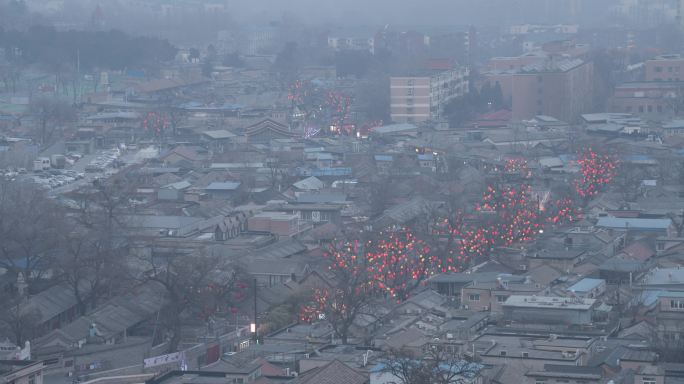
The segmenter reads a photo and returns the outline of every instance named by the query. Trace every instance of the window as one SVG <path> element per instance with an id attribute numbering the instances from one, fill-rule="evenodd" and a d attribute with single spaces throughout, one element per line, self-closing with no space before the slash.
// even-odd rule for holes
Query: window
<path id="1" fill-rule="evenodd" d="M 472 301 L 479 301 L 480 299 L 480 294 L 470 294 L 469 296 L 469 300 Z"/>
<path id="2" fill-rule="evenodd" d="M 527 358 L 529 357 L 529 353 L 527 352 L 522 352 L 522 356 L 523 358 Z"/>
<path id="3" fill-rule="evenodd" d="M 658 242 L 657 245 L 657 250 L 659 251 L 663 251 L 665 248 L 665 243 L 663 242 Z"/>
<path id="4" fill-rule="evenodd" d="M 507 356 L 507 352 L 505 350 L 501 350 L 503 351 L 500 351 L 500 356 Z"/>
<path id="5" fill-rule="evenodd" d="M 408 90 L 407 88 L 407 95 L 409 96 L 413 96 L 414 94 L 414 90 L 413 88 L 409 88 Z"/>
<path id="6" fill-rule="evenodd" d="M 652 105 L 648 105 L 647 108 L 647 110 L 649 113 L 653 112 L 653 108 Z"/>
<path id="7" fill-rule="evenodd" d="M 643 377 L 642 380 L 642 384 L 656 384 L 656 378 L 654 377 Z"/>
<path id="8" fill-rule="evenodd" d="M 409 79 L 407 82 L 408 87 L 409 86 L 413 86 L 414 85 L 414 81 L 413 79 Z"/>
<path id="9" fill-rule="evenodd" d="M 507 297 L 503 295 L 496 295 L 496 301 L 500 303 L 502 303 L 506 301 Z"/>
<path id="10" fill-rule="evenodd" d="M 659 73 L 663 72 L 663 68 L 659 66 L 658 66 L 656 67 L 655 68 L 655 72 Z"/>
<path id="11" fill-rule="evenodd" d="M 671 308 L 682 309 L 684 309 L 684 300 L 670 300 L 670 304 Z"/>
<path id="12" fill-rule="evenodd" d="M 30 375 L 28 380 L 28 384 L 36 384 L 36 378 L 34 374 L 33 374 L 31 375 Z"/>
<path id="13" fill-rule="evenodd" d="M 638 111 L 639 109 L 639 113 L 643 113 L 644 111 L 644 106 L 639 106 Z"/>
<path id="14" fill-rule="evenodd" d="M 546 384 L 545 380 L 543 379 L 535 379 L 535 384 Z"/>
<path id="15" fill-rule="evenodd" d="M 668 67 L 668 72 L 670 72 L 670 74 L 673 70 L 673 68 L 672 67 Z"/>
<path id="16" fill-rule="evenodd" d="M 657 107 L 657 112 L 662 113 L 663 111 L 663 109 L 661 105 L 660 105 L 658 106 Z"/>

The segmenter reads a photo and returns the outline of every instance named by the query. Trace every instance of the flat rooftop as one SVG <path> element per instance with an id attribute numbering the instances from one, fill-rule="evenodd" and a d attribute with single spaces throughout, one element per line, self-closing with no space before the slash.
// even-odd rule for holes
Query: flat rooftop
<path id="1" fill-rule="evenodd" d="M 654 268 L 645 275 L 643 281 L 643 285 L 655 285 L 684 284 L 684 269 L 674 268 Z"/>
<path id="2" fill-rule="evenodd" d="M 595 304 L 596 300 L 594 299 L 577 299 L 560 297 L 542 296 L 513 295 L 508 298 L 503 305 L 506 307 L 533 308 L 565 309 L 584 310 L 588 310 Z"/>

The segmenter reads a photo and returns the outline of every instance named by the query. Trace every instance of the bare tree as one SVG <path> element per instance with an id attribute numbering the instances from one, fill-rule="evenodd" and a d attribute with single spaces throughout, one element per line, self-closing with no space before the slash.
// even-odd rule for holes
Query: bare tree
<path id="1" fill-rule="evenodd" d="M 34 116 L 38 123 L 38 130 L 37 135 L 42 146 L 46 147 L 50 144 L 56 130 L 62 125 L 68 122 L 75 120 L 76 116 L 75 111 L 72 106 L 65 102 L 57 99 L 43 98 L 32 99 L 29 108 L 30 114 Z"/>
<path id="2" fill-rule="evenodd" d="M 637 197 L 643 180 L 647 179 L 649 176 L 647 170 L 639 166 L 631 164 L 620 164 L 620 171 L 616 174 L 615 183 L 619 190 L 620 190 L 625 201 L 634 201 Z"/>
<path id="3" fill-rule="evenodd" d="M 650 333 L 650 340 L 651 346 L 657 353 L 661 362 L 680 363 L 684 362 L 684 354 L 681 352 L 684 351 L 684 338 L 681 337 L 684 330 L 680 324 L 676 325 L 672 324 L 671 321 L 665 321 L 664 324 L 659 324 L 653 327 Z"/>
<path id="4" fill-rule="evenodd" d="M 430 248 L 432 253 L 438 257 L 439 263 L 436 270 L 442 272 L 450 271 L 454 267 L 456 267 L 456 258 L 458 257 L 461 238 L 466 226 L 464 222 L 466 205 L 465 200 L 465 195 L 461 193 L 452 193 L 445 202 L 438 204 L 434 202 L 426 203 L 425 212 L 419 219 L 415 227 L 417 236 L 424 240 Z"/>
<path id="5" fill-rule="evenodd" d="M 31 292 L 35 282 L 41 278 L 44 272 L 52 263 L 55 256 L 64 225 L 64 218 L 61 208 L 52 200 L 47 198 L 43 192 L 34 184 L 23 182 L 10 182 L 0 178 L 0 267 L 5 268 L 15 275 L 22 273 Z"/>
<path id="6" fill-rule="evenodd" d="M 152 281 L 161 284 L 165 290 L 168 303 L 164 309 L 163 324 L 170 335 L 168 351 L 172 352 L 176 351 L 181 341 L 181 333 L 184 316 L 198 315 L 203 317 L 216 310 L 217 306 L 228 301 L 241 299 L 230 295 L 243 288 L 239 287 L 240 275 L 234 267 L 217 255 L 207 255 L 202 253 L 197 255 L 157 257 L 151 255 L 142 260 L 146 270 L 141 279 L 145 281 Z"/>
<path id="7" fill-rule="evenodd" d="M 99 299 L 109 294 L 124 283 L 127 275 L 125 258 L 126 250 L 123 243 L 113 244 L 107 236 L 100 236 L 103 232 L 86 230 L 73 230 L 63 238 L 60 255 L 56 258 L 55 272 L 59 278 L 68 284 L 71 288 L 78 305 L 79 311 L 82 315 L 89 309 L 97 306 Z"/>
<path id="8" fill-rule="evenodd" d="M 76 193 L 73 197 L 79 208 L 71 212 L 68 224 L 61 242 L 59 255 L 55 261 L 55 271 L 59 278 L 69 284 L 82 314 L 89 307 L 96 307 L 99 299 L 113 293 L 124 284 L 128 275 L 126 256 L 128 252 L 127 229 L 129 223 L 125 216 L 134 208 L 130 202 L 136 184 L 124 178 L 116 178 L 105 182 L 95 181 L 92 186 Z"/>
<path id="9" fill-rule="evenodd" d="M 341 338 L 343 345 L 348 342 L 352 325 L 359 315 L 366 313 L 370 310 L 370 303 L 374 293 L 366 262 L 366 257 L 362 256 L 364 252 L 363 247 L 355 247 L 352 243 L 335 241 L 331 246 L 329 252 L 332 264 L 331 269 L 335 275 L 335 280 L 337 284 L 333 287 L 314 288 L 312 301 L 304 310 L 309 313 L 309 317 L 320 315 L 331 325 L 336 335 Z"/>
<path id="10" fill-rule="evenodd" d="M 380 215 L 388 208 L 392 194 L 392 188 L 391 177 L 388 175 L 378 175 L 370 184 L 368 196 L 368 203 L 370 207 L 370 212 L 372 218 Z"/>
<path id="11" fill-rule="evenodd" d="M 385 372 L 394 376 L 395 380 L 387 383 L 391 384 L 459 384 L 468 382 L 471 378 L 476 377 L 479 373 L 481 366 L 477 364 L 469 363 L 463 360 L 456 354 L 437 348 L 433 346 L 423 353 L 417 354 L 407 350 L 393 350 L 389 352 L 385 362 Z"/>
<path id="12" fill-rule="evenodd" d="M 675 229 L 677 237 L 682 237 L 684 234 L 684 210 L 683 208 L 678 214 L 674 212 L 667 213 L 667 217 L 671 219 Z"/>
<path id="13" fill-rule="evenodd" d="M 27 308 L 23 303 L 21 296 L 8 293 L 5 293 L 0 299 L 3 304 L 3 309 L 0 313 L 0 329 L 4 329 L 6 333 L 12 335 L 14 344 L 21 346 L 24 342 L 33 338 L 36 333 L 38 325 L 41 319 L 41 315 L 40 311 L 34 308 Z"/>
<path id="14" fill-rule="evenodd" d="M 676 116 L 680 116 L 684 109 L 684 86 L 677 86 L 675 89 L 665 94 L 664 100 L 666 101 L 669 110 Z"/>
<path id="15" fill-rule="evenodd" d="M 284 173 L 283 168 L 282 170 L 283 162 L 278 157 L 274 157 L 268 159 L 266 164 L 269 169 L 269 179 L 271 184 L 271 188 L 275 188 L 281 184 L 283 180 L 285 171 Z"/>
<path id="16" fill-rule="evenodd" d="M 21 76 L 21 72 L 19 66 L 17 62 L 13 60 L 8 60 L 0 64 L 0 80 L 3 84 L 5 92 L 11 92 L 12 94 L 16 93 L 17 89 L 17 84 Z"/>

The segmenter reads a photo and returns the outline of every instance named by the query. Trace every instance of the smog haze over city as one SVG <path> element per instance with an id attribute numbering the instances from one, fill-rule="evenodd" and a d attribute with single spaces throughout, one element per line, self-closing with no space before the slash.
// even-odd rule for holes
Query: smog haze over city
<path id="1" fill-rule="evenodd" d="M 182 384 L 186 383 L 333 384 L 666 384 L 682 382 L 684 369 L 684 0 L 0 0 L 0 382 L 15 384 Z"/>

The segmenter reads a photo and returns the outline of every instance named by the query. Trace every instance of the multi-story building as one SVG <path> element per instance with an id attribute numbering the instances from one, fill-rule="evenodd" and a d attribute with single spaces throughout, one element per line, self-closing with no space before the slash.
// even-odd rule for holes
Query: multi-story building
<path id="1" fill-rule="evenodd" d="M 277 30 L 273 27 L 268 26 L 266 27 L 253 27 L 248 29 L 244 34 L 240 43 L 241 52 L 247 55 L 256 55 L 268 53 L 272 53 L 275 45 L 275 38 L 277 35 Z"/>
<path id="2" fill-rule="evenodd" d="M 662 55 L 650 60 L 648 60 L 644 63 L 645 67 L 645 81 L 649 82 L 654 81 L 663 81 L 676 82 L 684 80 L 684 58 L 677 54 L 673 54 L 669 55 Z"/>
<path id="3" fill-rule="evenodd" d="M 328 47 L 331 49 L 336 51 L 341 50 L 356 50 L 367 51 L 373 54 L 375 51 L 376 42 L 375 31 L 367 30 L 339 30 L 330 33 L 328 36 Z"/>
<path id="4" fill-rule="evenodd" d="M 489 311 L 493 313 L 503 313 L 503 305 L 510 296 L 515 295 L 532 295 L 540 292 L 544 289 L 540 285 L 531 281 L 517 282 L 511 282 L 505 277 L 499 278 L 494 282 L 480 282 L 474 281 L 462 289 L 461 298 L 461 302 L 462 308 L 475 311 Z"/>
<path id="5" fill-rule="evenodd" d="M 579 31 L 579 24 L 560 24 L 552 25 L 530 24 L 517 24 L 519 25 L 514 25 L 509 28 L 509 33 L 513 35 L 542 34 L 552 33 L 553 34 L 577 34 Z"/>
<path id="6" fill-rule="evenodd" d="M 552 55 L 542 61 L 536 61 L 521 68 L 517 68 L 518 61 L 508 64 L 514 68 L 507 70 L 495 70 L 486 74 L 487 82 L 492 86 L 500 85 L 504 99 L 509 101 L 512 108 L 512 117 L 517 120 L 530 119 L 538 115 L 545 115 L 569 122 L 577 120 L 581 114 L 589 111 L 592 105 L 593 85 L 594 72 L 592 63 L 578 58 L 572 59 L 558 58 Z"/>
<path id="7" fill-rule="evenodd" d="M 472 353 L 481 359 L 482 363 L 493 365 L 518 365 L 525 367 L 517 375 L 522 375 L 529 370 L 541 370 L 549 364 L 568 366 L 579 366 L 585 364 L 591 353 L 592 347 L 596 340 L 587 336 L 565 337 L 559 337 L 553 334 L 547 337 L 539 334 L 529 334 L 521 332 L 513 332 L 505 334 L 499 333 L 490 333 L 486 332 L 473 340 L 469 348 Z M 502 383 L 523 383 L 522 377 L 511 377 Z"/>
<path id="8" fill-rule="evenodd" d="M 459 68 L 416 76 L 410 76 L 392 77 L 390 83 L 391 109 L 391 117 L 394 122 L 409 123 L 435 120 L 439 118 L 445 105 L 451 100 L 466 95 L 469 91 L 469 70 L 466 66 Z"/>
<path id="9" fill-rule="evenodd" d="M 615 87 L 613 94 L 609 100 L 609 111 L 617 113 L 630 113 L 642 115 L 656 114 L 660 116 L 664 114 L 669 115 L 674 114 L 675 98 L 679 91 L 684 86 L 684 82 L 672 82 L 652 81 L 650 82 L 632 82 L 624 83 Z"/>
<path id="10" fill-rule="evenodd" d="M 548 57 L 544 52 L 532 52 L 520 56 L 508 57 L 494 57 L 489 60 L 487 69 L 490 71 L 499 71 L 503 72 L 510 71 L 520 71 L 526 66 L 539 63 L 543 63 Z"/>
<path id="11" fill-rule="evenodd" d="M 503 304 L 503 309 L 505 318 L 514 322 L 544 324 L 588 325 L 592 322 L 594 308 L 598 302 L 594 299 L 569 298 L 541 296 L 529 296 L 515 295 L 509 297 Z"/>
<path id="12" fill-rule="evenodd" d="M 652 28 L 657 26 L 674 22 L 679 13 L 678 7 L 674 2 L 667 0 L 621 0 L 612 8 L 615 16 L 632 25 L 638 25 L 647 28 Z M 676 3 L 682 3 L 679 0 Z"/>

